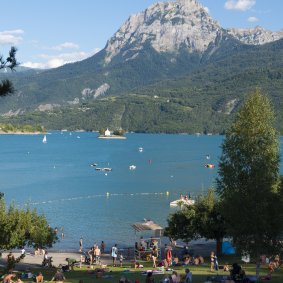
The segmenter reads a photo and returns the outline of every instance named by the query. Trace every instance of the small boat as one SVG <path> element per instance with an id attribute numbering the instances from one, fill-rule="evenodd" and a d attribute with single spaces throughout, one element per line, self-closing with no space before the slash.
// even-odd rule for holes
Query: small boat
<path id="1" fill-rule="evenodd" d="M 96 167 L 95 170 L 100 171 L 112 171 L 112 168 L 104 167 L 105 168 Z"/>
<path id="2" fill-rule="evenodd" d="M 47 138 L 45 134 L 42 141 L 43 143 L 47 143 Z"/>
<path id="3" fill-rule="evenodd" d="M 139 152 L 143 152 L 143 147 L 139 147 L 138 151 L 139 149 Z"/>
<path id="4" fill-rule="evenodd" d="M 212 169 L 216 167 L 215 166 L 214 164 L 205 164 L 205 167 L 208 168 Z"/>
<path id="5" fill-rule="evenodd" d="M 173 207 L 178 207 L 178 206 L 182 207 L 184 205 L 193 205 L 195 202 L 195 200 L 191 199 L 186 200 L 184 199 L 180 199 L 170 202 L 170 206 Z"/>
<path id="6" fill-rule="evenodd" d="M 95 163 L 90 164 L 91 167 L 95 167 L 99 164 Z"/>
<path id="7" fill-rule="evenodd" d="M 135 170 L 136 168 L 136 166 L 134 165 L 130 165 L 129 168 L 131 170 Z"/>

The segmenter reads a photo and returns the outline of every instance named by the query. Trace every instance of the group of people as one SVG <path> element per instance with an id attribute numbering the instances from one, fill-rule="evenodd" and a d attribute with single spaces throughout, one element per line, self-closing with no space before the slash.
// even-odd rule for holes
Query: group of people
<path id="1" fill-rule="evenodd" d="M 95 263 L 98 264 L 100 264 L 100 258 L 102 253 L 101 250 L 97 244 L 93 244 L 95 245 L 88 251 L 89 259 L 89 264 L 91 265 Z"/>
<path id="2" fill-rule="evenodd" d="M 23 283 L 23 282 L 19 276 L 11 270 L 10 272 L 3 277 L 3 283 Z M 51 281 L 59 282 L 63 282 L 65 279 L 65 277 L 61 271 L 62 270 L 57 270 L 53 277 L 52 277 Z M 38 283 L 44 282 L 44 278 L 41 272 L 40 272 L 36 275 L 31 274 L 33 273 L 28 273 L 27 278 L 33 278 L 34 281 Z"/>
<path id="3" fill-rule="evenodd" d="M 171 275 L 165 275 L 161 282 L 162 283 L 191 283 L 192 281 L 192 273 L 189 268 L 186 268 L 185 270 L 185 274 L 178 274 L 178 272 L 177 271 L 173 271 Z"/>

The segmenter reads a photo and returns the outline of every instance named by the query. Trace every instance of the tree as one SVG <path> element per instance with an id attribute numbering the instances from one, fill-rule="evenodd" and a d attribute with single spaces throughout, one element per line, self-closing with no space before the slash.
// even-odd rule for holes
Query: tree
<path id="1" fill-rule="evenodd" d="M 220 197 L 222 209 L 222 213 L 226 221 L 228 234 L 232 236 L 234 244 L 238 251 L 247 252 L 256 258 L 257 266 L 257 276 L 259 276 L 259 262 L 260 254 L 270 254 L 278 244 L 278 237 L 283 230 L 282 211 L 282 198 L 280 197 L 279 174 L 279 142 L 278 135 L 273 126 L 274 116 L 269 100 L 266 96 L 262 95 L 258 88 L 248 98 L 242 109 L 238 113 L 231 127 L 227 132 L 225 139 L 222 145 L 222 153 L 219 165 L 219 176 L 217 180 L 217 190 Z"/>
<path id="2" fill-rule="evenodd" d="M 16 54 L 17 50 L 15 47 L 11 47 L 10 52 L 9 50 L 9 55 L 5 60 L 1 54 L 0 59 L 0 69 L 8 68 L 9 69 L 13 71 L 19 64 L 16 59 Z M 13 85 L 10 80 L 5 79 L 0 82 L 0 96 L 5 96 L 9 94 L 14 92 L 14 88 Z"/>
<path id="3" fill-rule="evenodd" d="M 171 238 L 176 239 L 181 239 L 188 242 L 194 239 L 197 239 L 202 237 L 208 239 L 216 239 L 216 248 L 217 254 L 221 254 L 221 249 L 223 238 L 226 234 L 225 222 L 223 218 L 220 213 L 220 207 L 219 200 L 215 196 L 214 190 L 209 189 L 206 195 L 202 195 L 197 198 L 194 205 L 186 206 L 180 210 L 170 215 L 167 221 L 168 225 L 165 230 L 165 234 Z"/>
<path id="4" fill-rule="evenodd" d="M 7 208 L 4 200 L 3 195 L 1 195 L 0 202 L 0 249 L 4 250 L 16 248 L 19 248 L 23 246 L 42 247 L 50 247 L 56 242 L 57 238 L 55 231 L 48 224 L 45 216 L 37 214 L 36 210 L 32 210 L 29 208 L 23 209 L 17 208 L 13 203 Z"/>

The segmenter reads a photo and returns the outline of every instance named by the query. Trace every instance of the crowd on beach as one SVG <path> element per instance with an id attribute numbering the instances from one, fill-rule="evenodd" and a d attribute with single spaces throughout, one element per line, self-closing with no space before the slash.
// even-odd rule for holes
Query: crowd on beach
<path id="1" fill-rule="evenodd" d="M 33 281 L 38 283 L 40 282 L 44 282 L 44 278 L 43 273 L 39 271 L 37 274 L 33 274 L 29 269 L 25 272 L 21 273 L 17 272 L 17 273 L 14 271 L 15 265 L 18 262 L 11 251 L 7 256 L 7 268 L 8 272 L 2 278 L 2 283 L 24 283 L 23 280 L 25 279 L 29 279 Z M 62 270 L 58 269 L 52 278 L 51 281 L 62 282 L 65 280 L 65 277 Z M 25 251 L 23 248 L 21 256 L 25 255 Z M 47 255 L 47 252 L 45 252 L 43 260 L 43 262 Z"/>
<path id="2" fill-rule="evenodd" d="M 155 283 L 154 274 L 164 275 L 159 283 L 185 283 L 192 282 L 193 278 L 193 274 L 191 270 L 191 266 L 204 265 L 204 257 L 200 255 L 195 255 L 185 246 L 177 253 L 174 246 L 167 244 L 161 249 L 158 238 L 150 237 L 148 240 L 141 237 L 139 241 L 135 243 L 135 247 L 134 258 L 127 262 L 134 269 L 140 269 L 145 276 L 145 283 Z M 113 245 L 107 255 L 108 259 L 108 265 L 102 263 L 101 258 L 105 253 L 105 244 L 102 240 L 100 245 L 95 243 L 86 253 L 83 244 L 82 236 L 79 242 L 80 260 L 70 258 L 66 258 L 67 264 L 58 266 L 56 271 L 50 281 L 65 282 L 65 277 L 64 272 L 74 270 L 74 266 L 81 269 L 83 265 L 88 265 L 91 270 L 92 268 L 97 278 L 102 277 L 112 264 L 113 267 L 123 267 L 123 262 L 125 258 L 123 254 L 123 249 L 119 249 L 117 244 Z M 245 275 L 245 271 L 238 263 L 219 265 L 217 256 L 215 252 L 210 252 L 210 270 L 211 274 L 218 274 L 218 270 L 222 269 L 227 272 L 227 276 L 217 276 L 218 280 L 225 278 L 225 283 L 232 283 L 242 280 L 241 282 L 253 282 L 254 277 Z M 8 253 L 7 258 L 7 267 L 8 273 L 2 277 L 2 283 L 23 283 L 23 280 L 30 279 L 36 282 L 42 282 L 46 281 L 40 270 L 37 274 L 33 274 L 28 270 L 22 273 L 15 273 L 14 268 L 18 259 L 25 256 L 25 250 L 21 249 L 21 254 L 19 258 L 15 258 L 12 252 Z M 260 259 L 262 264 L 268 264 L 268 272 L 266 276 L 262 276 L 260 280 L 270 280 L 274 270 L 280 267 L 281 263 L 279 255 L 274 256 L 270 258 L 262 255 Z M 43 249 L 35 249 L 34 256 L 43 256 L 42 267 L 44 267 L 45 263 L 52 262 L 52 257 L 50 257 L 48 252 Z M 123 283 L 130 282 L 124 274 L 119 280 L 119 283 Z M 148 263 L 152 262 L 152 269 L 148 269 L 145 272 L 143 262 L 149 262 L 145 265 L 148 267 Z M 215 275 L 208 276 L 208 280 L 214 281 Z M 176 271 L 175 267 L 179 267 Z M 138 283 L 137 279 L 134 283 Z M 96 265 L 95 269 L 92 267 Z"/>

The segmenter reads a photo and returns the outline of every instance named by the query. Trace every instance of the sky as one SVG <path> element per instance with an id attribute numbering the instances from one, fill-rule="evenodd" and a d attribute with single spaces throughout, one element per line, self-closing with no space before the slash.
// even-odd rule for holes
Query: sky
<path id="1" fill-rule="evenodd" d="M 144 10 L 151 5 L 157 2 L 166 2 L 162 0 L 158 1 L 154 0 L 16 0 L 10 1 L 0 0 L 1 7 L 0 28 L 0 54 L 6 57 L 11 46 L 18 48 L 17 59 L 23 66 L 35 68 L 55 68 L 67 63 L 82 60 L 93 55 L 105 47 L 107 41 L 131 15 Z M 273 31 L 283 30 L 283 22 L 282 18 L 283 0 L 198 0 L 202 5 L 206 7 L 212 17 L 224 28 L 250 28 L 258 25 Z"/>

